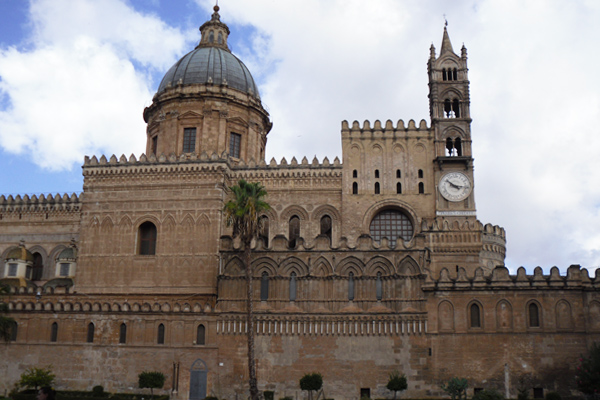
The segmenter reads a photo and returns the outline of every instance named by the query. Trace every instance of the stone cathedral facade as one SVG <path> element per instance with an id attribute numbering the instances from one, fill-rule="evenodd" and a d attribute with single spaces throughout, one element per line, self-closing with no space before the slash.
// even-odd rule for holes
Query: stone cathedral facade
<path id="1" fill-rule="evenodd" d="M 390 398 L 394 395 L 385 388 L 390 372 L 397 370 L 408 376 L 407 398 L 441 397 L 440 384 L 453 376 L 469 378 L 469 394 L 480 388 L 495 388 L 515 399 L 518 388 L 528 388 L 533 397 L 552 389 L 572 394 L 576 362 L 593 341 L 600 341 L 600 276 L 574 265 L 562 276 L 555 267 L 547 274 L 538 267 L 531 276 L 522 268 L 513 276 L 504 266 L 506 238 L 504 228 L 479 222 L 476 216 L 467 51 L 454 52 L 446 28 L 439 54 L 432 45 L 428 62 L 430 121 L 341 123 L 343 159 L 265 161 L 265 147 L 272 124 L 249 70 L 227 47 L 229 31 L 216 9 L 211 19 L 201 26 L 201 42 L 167 72 L 143 117 L 147 123 L 147 149 L 141 157 L 86 157 L 83 167 L 84 183 L 82 195 L 0 196 L 0 281 L 11 289 L 5 300 L 15 321 L 10 342 L 0 344 L 0 393 L 10 390 L 26 367 L 52 365 L 57 378 L 57 388 L 88 389 L 102 384 L 107 391 L 136 392 L 138 374 L 145 370 L 161 371 L 168 377 L 164 392 L 178 399 L 201 399 L 208 395 L 231 399 L 247 397 L 245 281 L 240 245 L 224 222 L 222 210 L 231 186 L 241 179 L 265 185 L 272 208 L 264 216 L 264 228 L 253 250 L 258 378 L 260 390 L 274 390 L 276 397 L 302 398 L 297 381 L 307 372 L 323 373 L 325 397 L 339 399 Z"/>

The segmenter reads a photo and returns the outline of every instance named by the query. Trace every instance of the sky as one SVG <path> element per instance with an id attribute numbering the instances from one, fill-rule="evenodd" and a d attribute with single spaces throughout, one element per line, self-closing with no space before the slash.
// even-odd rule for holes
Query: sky
<path id="1" fill-rule="evenodd" d="M 233 53 L 245 62 L 259 87 L 262 100 L 274 124 L 267 143 L 267 159 L 341 158 L 340 121 L 404 120 L 429 121 L 427 73 L 426 67 L 431 43 L 439 53 L 445 20 L 455 53 L 465 44 L 468 52 L 476 203 L 478 220 L 507 229 L 507 267 L 513 272 L 522 265 L 530 272 L 538 265 L 547 273 L 553 265 L 562 271 L 576 263 L 592 271 L 600 266 L 600 56 L 600 2 L 593 0 L 367 0 L 220 0 L 220 19 L 230 27 L 229 45 Z M 82 192 L 81 166 L 85 155 L 137 155 L 145 151 L 145 125 L 142 116 L 167 69 L 196 45 L 200 38 L 198 27 L 211 17 L 213 0 L 0 0 L 0 195 Z"/>

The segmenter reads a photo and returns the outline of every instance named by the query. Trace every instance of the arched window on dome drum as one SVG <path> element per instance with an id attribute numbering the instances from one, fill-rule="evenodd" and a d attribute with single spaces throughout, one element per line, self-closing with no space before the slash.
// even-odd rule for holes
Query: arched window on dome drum
<path id="1" fill-rule="evenodd" d="M 58 329 L 58 325 L 57 322 L 53 322 L 51 326 L 51 334 L 50 341 L 53 342 L 57 342 Z"/>
<path id="2" fill-rule="evenodd" d="M 470 307 L 470 327 L 473 328 L 480 328 L 481 326 L 481 320 L 480 307 L 476 304 L 472 304 Z"/>
<path id="3" fill-rule="evenodd" d="M 297 296 L 297 277 L 296 272 L 292 272 L 290 276 L 289 291 L 289 297 L 290 301 L 295 301 Z"/>
<path id="4" fill-rule="evenodd" d="M 199 345 L 205 345 L 205 327 L 203 324 L 199 324 L 201 325 L 198 325 L 197 330 L 196 344 Z"/>
<path id="5" fill-rule="evenodd" d="M 261 276 L 260 295 L 260 300 L 263 301 L 267 301 L 269 296 L 269 277 L 267 271 L 263 272 Z"/>
<path id="6" fill-rule="evenodd" d="M 155 255 L 156 247 L 157 230 L 155 225 L 151 222 L 147 221 L 140 225 L 138 232 L 138 238 L 139 242 L 138 247 L 138 255 Z"/>
<path id="7" fill-rule="evenodd" d="M 124 344 L 126 343 L 127 331 L 127 327 L 125 323 L 123 323 L 120 325 L 119 338 L 119 342 L 120 344 Z"/>
<path id="8" fill-rule="evenodd" d="M 183 153 L 194 153 L 195 151 L 196 133 L 196 128 L 184 128 L 183 145 L 183 150 L 182 148 Z"/>
<path id="9" fill-rule="evenodd" d="M 355 297 L 355 288 L 354 273 L 352 272 L 349 273 L 348 284 L 348 299 L 349 301 L 353 301 Z"/>
<path id="10" fill-rule="evenodd" d="M 35 281 L 36 280 L 41 280 L 43 275 L 43 259 L 41 255 L 41 254 L 37 252 L 33 254 L 34 257 L 32 269 L 32 274 L 31 279 Z"/>
<path id="11" fill-rule="evenodd" d="M 539 309 L 538 305 L 534 303 L 530 303 L 528 307 L 529 327 L 540 327 Z"/>
<path id="12" fill-rule="evenodd" d="M 377 301 L 381 301 L 383 296 L 383 289 L 382 280 L 382 276 L 381 272 L 378 272 L 376 278 L 376 297 Z"/>
<path id="13" fill-rule="evenodd" d="M 295 248 L 297 243 L 297 241 L 300 236 L 300 220 L 298 216 L 295 215 L 290 218 L 289 223 L 289 247 L 291 248 Z"/>
<path id="14" fill-rule="evenodd" d="M 219 32 L 218 35 L 218 44 L 223 44 L 223 36 L 221 32 Z"/>
<path id="15" fill-rule="evenodd" d="M 375 242 L 380 243 L 381 239 L 385 237 L 388 239 L 391 246 L 395 246 L 398 238 L 407 241 L 412 239 L 413 233 L 413 226 L 411 221 L 408 216 L 399 210 L 388 209 L 380 212 L 374 217 L 370 224 L 370 234 Z"/>
<path id="16" fill-rule="evenodd" d="M 157 344 L 164 344 L 165 342 L 165 328 L 164 324 L 160 323 L 158 327 L 157 338 Z"/>
<path id="17" fill-rule="evenodd" d="M 327 236 L 330 240 L 332 237 L 332 220 L 330 216 L 326 215 L 325 215 L 321 218 L 320 223 L 320 234 Z"/>
<path id="18" fill-rule="evenodd" d="M 211 30 L 209 33 L 209 43 L 213 43 L 214 41 L 214 31 Z"/>
<path id="19" fill-rule="evenodd" d="M 236 158 L 240 158 L 241 152 L 241 135 L 236 133 L 231 132 L 233 133 L 230 133 L 230 138 L 229 155 L 232 157 Z"/>
<path id="20" fill-rule="evenodd" d="M 94 335 L 95 327 L 93 323 L 89 323 L 88 325 L 87 334 L 87 343 L 93 343 L 94 339 Z"/>

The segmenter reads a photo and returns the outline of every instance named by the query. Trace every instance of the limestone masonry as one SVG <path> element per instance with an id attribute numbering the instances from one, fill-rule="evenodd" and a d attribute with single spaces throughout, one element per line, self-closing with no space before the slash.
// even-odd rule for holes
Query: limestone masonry
<path id="1" fill-rule="evenodd" d="M 102 384 L 107 391 L 137 392 L 137 375 L 144 370 L 162 371 L 168 378 L 164 391 L 176 399 L 202 399 L 208 395 L 231 399 L 247 398 L 247 372 L 244 271 L 240 244 L 225 225 L 222 210 L 231 186 L 241 179 L 265 185 L 272 208 L 263 216 L 265 224 L 253 252 L 257 330 L 256 343 L 259 389 L 275 391 L 275 397 L 303 398 L 297 382 L 305 373 L 322 372 L 327 399 L 393 398 L 385 387 L 390 372 L 397 370 L 407 375 L 409 387 L 402 397 L 419 398 L 443 396 L 439 385 L 455 375 L 469 379 L 469 396 L 478 388 L 495 388 L 514 399 L 522 386 L 538 396 L 549 389 L 572 395 L 577 360 L 600 335 L 600 278 L 575 265 L 563 277 L 555 267 L 546 274 L 538 267 L 531 276 L 522 268 L 512 276 L 504 265 L 506 238 L 504 228 L 478 222 L 475 202 L 467 53 L 465 46 L 456 55 L 445 27 L 439 55 L 432 45 L 428 62 L 430 121 L 341 122 L 343 159 L 265 161 L 265 147 L 272 124 L 249 70 L 227 47 L 229 31 L 216 10 L 211 19 L 201 26 L 201 43 L 168 71 L 144 116 L 147 126 L 147 152 L 138 157 L 86 157 L 83 167 L 84 182 L 82 195 L 0 196 L 0 283 L 9 285 L 11 293 L 3 298 L 16 322 L 10 342 L 0 345 L 0 395 L 11 389 L 25 368 L 52 365 L 58 388 L 87 390 Z"/>

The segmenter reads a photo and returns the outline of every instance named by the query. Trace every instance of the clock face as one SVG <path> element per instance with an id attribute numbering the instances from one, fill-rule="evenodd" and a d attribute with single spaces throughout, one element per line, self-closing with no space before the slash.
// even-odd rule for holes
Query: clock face
<path id="1" fill-rule="evenodd" d="M 446 174 L 440 179 L 439 186 L 440 194 L 449 201 L 456 202 L 466 199 L 470 194 L 472 190 L 472 186 L 468 176 L 460 172 L 451 172 Z"/>

